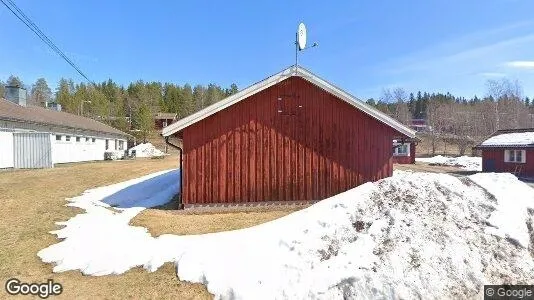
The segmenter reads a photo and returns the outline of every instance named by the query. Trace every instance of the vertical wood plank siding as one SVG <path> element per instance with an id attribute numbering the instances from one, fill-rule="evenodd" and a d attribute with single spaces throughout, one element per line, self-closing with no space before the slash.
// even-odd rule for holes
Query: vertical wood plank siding
<path id="1" fill-rule="evenodd" d="M 188 127 L 183 130 L 184 158 L 184 204 L 230 203 L 237 202 L 319 200 L 347 190 L 368 181 L 392 176 L 392 140 L 403 135 L 300 77 L 291 77 L 236 104 Z"/>
<path id="2" fill-rule="evenodd" d="M 516 176 L 534 177 L 534 149 L 530 148 L 493 148 L 487 148 L 482 150 L 482 166 L 483 172 L 501 172 L 512 173 L 519 172 Z M 526 162 L 524 163 L 505 162 L 504 160 L 505 150 L 525 150 L 526 158 Z M 494 169 L 489 171 L 488 167 L 488 163 L 489 159 L 494 161 Z"/>

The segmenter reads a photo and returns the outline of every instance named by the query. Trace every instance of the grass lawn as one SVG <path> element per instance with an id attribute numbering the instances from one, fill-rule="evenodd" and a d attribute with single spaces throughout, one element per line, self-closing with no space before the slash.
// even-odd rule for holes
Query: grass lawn
<path id="1" fill-rule="evenodd" d="M 84 276 L 79 272 L 73 271 L 58 274 L 52 273 L 52 265 L 42 263 L 36 254 L 40 250 L 56 242 L 57 238 L 47 232 L 58 228 L 54 222 L 65 221 L 81 211 L 77 209 L 63 206 L 67 203 L 65 198 L 77 196 L 87 189 L 119 182 L 167 169 L 176 167 L 178 159 L 171 156 L 161 160 L 140 159 L 129 161 L 102 162 L 61 165 L 52 169 L 32 170 L 0 171 L 0 219 L 0 235 L 2 239 L 0 246 L 0 279 L 3 285 L 8 278 L 15 277 L 24 282 L 45 282 L 50 278 L 63 285 L 63 293 L 60 298 L 160 298 L 193 299 L 206 299 L 212 298 L 203 285 L 177 281 L 174 265 L 168 263 L 154 273 L 150 273 L 141 268 L 137 268 L 120 275 L 96 277 Z M 296 208 L 289 208 L 284 210 L 269 210 L 250 212 L 234 212 L 203 214 L 197 213 L 178 213 L 174 211 L 150 209 L 143 212 L 132 221 L 136 225 L 146 226 L 154 236 L 164 233 L 190 234 L 211 232 L 244 228 L 275 219 L 288 214 Z M 9 295 L 2 289 L 1 299 Z"/>

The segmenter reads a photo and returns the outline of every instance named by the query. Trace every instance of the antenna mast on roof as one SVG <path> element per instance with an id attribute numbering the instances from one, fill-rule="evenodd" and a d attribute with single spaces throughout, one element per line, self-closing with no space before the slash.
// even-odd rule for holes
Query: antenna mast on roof
<path id="1" fill-rule="evenodd" d="M 298 55 L 299 51 L 301 51 L 318 46 L 318 45 L 319 44 L 315 43 L 310 47 L 306 48 L 307 34 L 306 28 L 304 24 L 305 23 L 300 23 L 298 27 L 298 29 L 296 33 L 295 48 L 295 74 L 299 73 L 298 72 Z"/>

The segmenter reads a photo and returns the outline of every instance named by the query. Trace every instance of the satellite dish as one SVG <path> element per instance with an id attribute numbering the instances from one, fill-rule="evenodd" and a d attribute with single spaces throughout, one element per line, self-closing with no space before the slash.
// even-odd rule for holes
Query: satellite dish
<path id="1" fill-rule="evenodd" d="M 299 50 L 303 50 L 306 46 L 306 41 L 307 37 L 306 28 L 304 24 L 302 23 L 300 23 L 298 27 L 297 38 L 297 39 Z"/>

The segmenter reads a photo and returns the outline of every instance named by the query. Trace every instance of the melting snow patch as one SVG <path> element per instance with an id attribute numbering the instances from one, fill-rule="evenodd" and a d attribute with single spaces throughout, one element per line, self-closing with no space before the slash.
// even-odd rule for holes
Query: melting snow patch
<path id="1" fill-rule="evenodd" d="M 416 158 L 415 160 L 418 162 L 422 162 L 427 163 L 433 165 L 438 165 L 459 167 L 467 171 L 482 171 L 482 157 L 468 157 L 470 156 L 450 157 L 437 155 L 437 156 L 426 158 Z"/>
<path id="2" fill-rule="evenodd" d="M 139 180 L 89 191 L 73 199 L 70 205 L 84 208 L 86 212 L 60 224 L 65 228 L 52 232 L 65 240 L 39 251 L 38 255 L 44 262 L 55 263 L 54 271 L 78 270 L 88 275 L 119 274 L 139 265 L 152 272 L 166 262 L 175 262 L 179 279 L 205 284 L 210 292 L 220 299 L 251 299 L 434 298 L 479 298 L 484 284 L 517 283 L 531 283 L 534 272 L 534 233 L 531 228 L 534 218 L 534 191 L 514 177 L 506 174 L 479 174 L 459 179 L 445 174 L 418 173 L 397 171 L 394 177 L 363 185 L 276 220 L 246 229 L 202 235 L 181 236 L 168 234 L 153 238 L 145 228 L 129 226 L 128 222 L 143 208 L 131 208 L 114 211 L 100 201 L 119 190 L 147 180 Z"/>
<path id="3" fill-rule="evenodd" d="M 128 150 L 129 155 L 133 154 L 132 153 L 132 149 L 136 151 L 136 157 L 156 157 L 165 155 L 165 153 L 161 151 L 156 148 L 150 143 L 143 143 L 131 148 Z"/>

